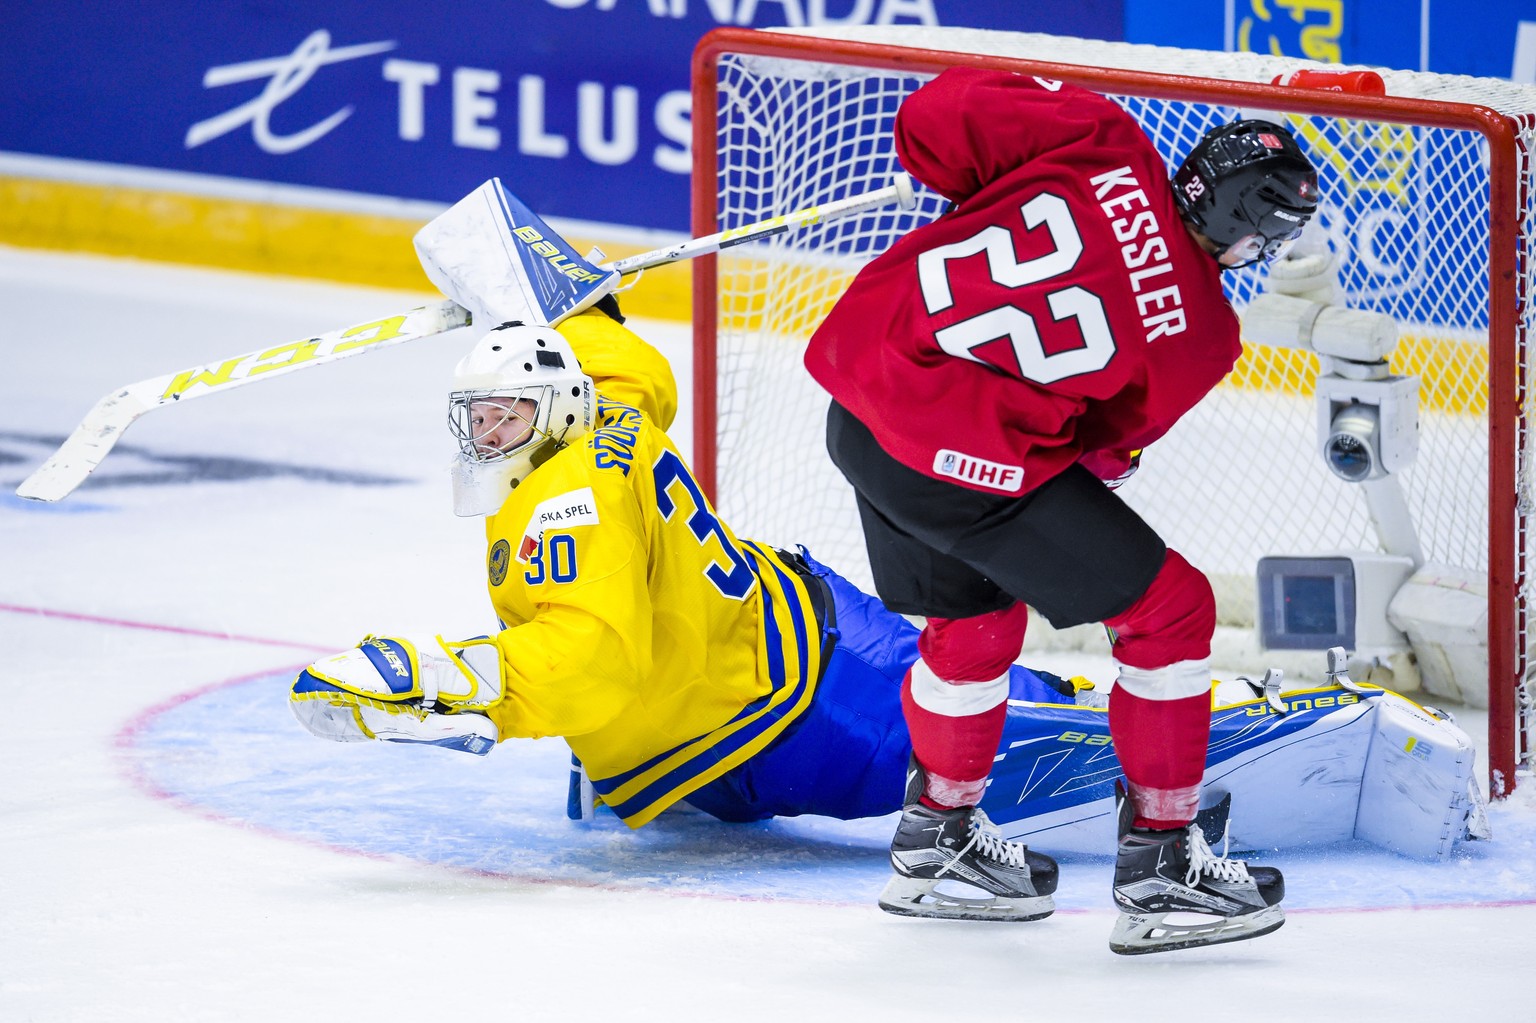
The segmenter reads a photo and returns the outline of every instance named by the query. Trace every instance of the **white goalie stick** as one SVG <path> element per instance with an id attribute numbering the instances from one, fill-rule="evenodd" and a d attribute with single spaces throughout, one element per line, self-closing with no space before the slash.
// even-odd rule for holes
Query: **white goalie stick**
<path id="1" fill-rule="evenodd" d="M 351 326 L 282 345 L 140 381 L 115 390 L 98 401 L 57 451 L 15 490 L 19 497 L 54 503 L 72 493 L 98 467 L 131 424 L 143 414 L 165 406 L 439 334 L 471 324 L 470 312 L 453 301 L 443 301 L 396 315 Z M 890 186 L 680 243 L 605 264 L 600 270 L 627 274 L 696 257 L 802 226 L 833 220 L 895 202 L 906 210 L 916 206 L 911 180 L 899 173 Z"/>
<path id="2" fill-rule="evenodd" d="M 17 496 L 52 503 L 69 495 L 95 470 L 127 429 L 140 416 L 155 409 L 299 370 L 452 330 L 469 324 L 469 314 L 455 303 L 444 301 L 398 315 L 347 327 L 321 335 L 130 384 L 101 397 L 53 455 L 16 488 Z"/>
<path id="3" fill-rule="evenodd" d="M 605 265 L 604 269 L 624 274 L 713 253 L 732 246 L 782 233 L 794 228 L 837 219 L 895 202 L 901 209 L 910 210 L 917 204 L 910 176 L 899 172 L 888 187 L 805 208 L 798 211 L 683 242 L 675 246 L 656 250 Z"/>

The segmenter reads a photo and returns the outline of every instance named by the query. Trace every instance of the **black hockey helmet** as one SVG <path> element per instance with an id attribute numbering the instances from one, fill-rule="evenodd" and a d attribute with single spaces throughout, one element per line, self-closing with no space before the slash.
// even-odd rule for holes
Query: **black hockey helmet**
<path id="1" fill-rule="evenodd" d="M 1177 203 L 1186 222 L 1219 246 L 1232 261 L 1222 260 L 1226 266 L 1246 265 L 1261 259 L 1276 259 L 1289 249 L 1316 208 L 1319 197 L 1317 172 L 1288 129 L 1265 120 L 1248 119 L 1213 128 L 1201 138 L 1175 173 L 1172 182 Z"/>

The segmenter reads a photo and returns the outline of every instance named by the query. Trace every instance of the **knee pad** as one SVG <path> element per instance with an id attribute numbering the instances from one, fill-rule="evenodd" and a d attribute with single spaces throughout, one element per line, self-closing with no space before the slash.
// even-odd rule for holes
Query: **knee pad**
<path id="1" fill-rule="evenodd" d="M 1169 549 L 1160 570 L 1142 596 L 1124 612 L 1103 622 L 1113 633 L 1113 655 L 1120 664 L 1143 669 L 1155 669 L 1187 661 L 1202 661 L 1210 657 L 1210 645 L 1216 623 L 1216 612 L 1213 590 L 1205 576 L 1174 550 Z"/>
<path id="2" fill-rule="evenodd" d="M 1024 602 L 1017 602 L 1004 609 L 961 619 L 928 618 L 918 641 L 919 653 L 922 660 L 938 679 L 953 683 L 988 682 L 1006 674 L 1021 652 L 1028 619 L 1028 610 Z"/>

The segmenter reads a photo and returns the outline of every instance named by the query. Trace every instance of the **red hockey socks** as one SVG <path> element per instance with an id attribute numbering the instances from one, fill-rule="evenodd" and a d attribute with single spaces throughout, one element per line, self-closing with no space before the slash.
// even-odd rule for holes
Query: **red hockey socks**
<path id="1" fill-rule="evenodd" d="M 1109 727 L 1116 753 L 1129 784 L 1129 793 L 1135 813 L 1134 826 L 1155 829 L 1179 828 L 1193 820 L 1198 810 L 1210 727 L 1209 682 L 1200 694 L 1172 699 L 1151 699 L 1126 689 L 1123 679 L 1110 693 Z"/>
<path id="2" fill-rule="evenodd" d="M 961 686 L 937 680 L 917 662 L 902 684 L 902 702 L 915 756 L 927 775 L 921 802 L 936 808 L 976 805 L 984 791 L 1001 737 L 1006 713 L 1006 675 L 1000 689 L 991 682 Z M 979 698 L 993 705 L 965 714 L 964 709 L 975 706 Z M 942 700 L 943 688 L 955 691 L 956 700 Z M 919 696 L 914 698 L 914 672 Z"/>
<path id="3" fill-rule="evenodd" d="M 1181 827 L 1192 821 L 1198 809 L 1210 726 L 1210 641 L 1216 625 L 1215 603 L 1209 580 L 1174 550 L 1168 549 L 1159 572 L 1144 594 L 1129 609 L 1105 621 L 1114 636 L 1113 652 L 1121 672 L 1109 700 L 1109 726 L 1116 753 L 1126 777 L 1137 827 L 1164 829 Z"/>
<path id="4" fill-rule="evenodd" d="M 909 671 L 902 687 L 903 708 L 916 759 L 928 776 L 921 801 L 936 808 L 976 805 L 981 798 L 1000 743 L 1007 706 L 1009 668 L 1020 653 L 1027 617 L 1027 608 L 1021 602 L 1004 610 L 966 619 L 929 618 L 919 641 L 920 658 Z"/>

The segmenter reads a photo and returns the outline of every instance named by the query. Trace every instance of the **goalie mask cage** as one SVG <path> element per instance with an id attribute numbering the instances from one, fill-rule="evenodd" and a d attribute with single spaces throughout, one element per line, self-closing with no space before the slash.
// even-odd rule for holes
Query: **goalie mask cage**
<path id="1" fill-rule="evenodd" d="M 1337 258 L 1346 305 L 1392 316 L 1401 331 L 1391 369 L 1420 378 L 1419 455 L 1400 475 L 1425 561 L 1457 567 L 1487 587 L 1489 794 L 1507 796 L 1529 754 L 1531 444 L 1527 427 L 1534 233 L 1531 145 L 1536 133 L 1536 89 L 1503 81 L 1382 70 L 1387 97 L 1269 85 L 1278 75 L 1317 64 L 1290 58 L 1207 52 L 982 30 L 887 27 L 768 31 L 715 29 L 696 47 L 693 74 L 693 232 L 706 235 L 888 185 L 898 170 L 890 128 L 901 99 L 948 66 L 994 67 L 1066 81 L 1107 94 L 1133 113 L 1172 169 L 1207 129 L 1240 116 L 1267 115 L 1290 125 L 1319 168 L 1323 201 L 1319 216 Z M 919 186 L 917 209 L 889 207 L 784 233 L 694 261 L 695 466 L 702 484 L 738 534 L 778 544 L 806 543 L 817 557 L 867 586 L 869 573 L 851 490 L 825 454 L 825 396 L 802 367 L 804 344 L 858 268 L 944 208 L 941 198 Z M 1263 555 L 1380 550 L 1362 491 L 1332 476 L 1320 456 L 1313 397 L 1319 362 L 1311 353 L 1247 344 L 1236 371 L 1146 454 L 1146 467 L 1120 494 L 1214 582 L 1223 624 L 1252 626 L 1256 564 Z M 1240 313 L 1267 284 L 1262 269 L 1225 274 L 1229 296 Z M 937 420 L 943 407 L 912 410 Z"/>

